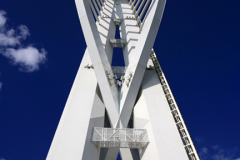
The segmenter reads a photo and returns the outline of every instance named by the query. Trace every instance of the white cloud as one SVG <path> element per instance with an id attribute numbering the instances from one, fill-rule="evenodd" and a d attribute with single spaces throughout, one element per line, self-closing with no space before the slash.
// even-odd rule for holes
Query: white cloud
<path id="1" fill-rule="evenodd" d="M 213 146 L 215 147 L 211 147 L 218 153 L 215 153 L 212 157 L 213 160 L 232 160 L 236 159 L 233 157 L 237 156 L 234 154 L 239 153 L 239 149 L 237 147 L 230 149 L 223 149 L 218 145 Z"/>
<path id="2" fill-rule="evenodd" d="M 26 28 L 28 27 L 24 25 L 20 25 L 18 28 L 19 32 L 20 30 L 19 37 L 17 38 L 24 39 L 26 39 L 29 35 L 30 37 L 30 33 L 28 28 Z"/>
<path id="3" fill-rule="evenodd" d="M 6 21 L 6 17 L 5 16 L 6 12 L 1 10 L 0 11 L 0 27 L 3 27 L 5 25 Z M 0 158 L 0 160 L 1 160 L 1 159 Z"/>
<path id="4" fill-rule="evenodd" d="M 1 160 L 5 160 L 7 159 L 1 158 L 0 159 Z"/>
<path id="5" fill-rule="evenodd" d="M 37 48 L 32 46 L 33 45 L 29 45 L 26 47 L 22 47 L 22 41 L 26 39 L 30 34 L 29 30 L 26 25 L 21 25 L 15 30 L 13 29 L 7 30 L 5 26 L 7 18 L 6 17 L 6 12 L 4 11 L 0 11 L 0 54 L 10 59 L 11 63 L 15 65 L 20 66 L 19 71 L 31 72 L 39 69 L 39 65 L 42 63 L 45 63 L 47 58 L 46 59 L 47 52 L 43 49 L 38 50 Z"/>
<path id="6" fill-rule="evenodd" d="M 0 33 L 0 46 L 17 46 L 15 45 L 20 44 L 19 39 L 9 34 L 8 36 L 8 31 L 6 34 L 2 33 Z"/>
<path id="7" fill-rule="evenodd" d="M 198 144 L 203 143 L 205 142 L 204 138 L 200 137 L 201 136 L 198 136 L 195 138 L 196 142 L 200 143 Z"/>
<path id="8" fill-rule="evenodd" d="M 219 150 L 220 148 L 220 146 L 218 145 L 213 145 L 215 146 L 210 147 L 215 150 Z"/>
<path id="9" fill-rule="evenodd" d="M 204 147 L 203 146 L 200 150 L 199 155 L 201 158 L 201 160 L 207 160 L 208 158 L 208 148 Z"/>
<path id="10" fill-rule="evenodd" d="M 208 148 L 204 147 L 202 149 L 201 147 L 201 152 L 203 152 L 205 154 L 209 153 L 208 152 Z"/>
<path id="11" fill-rule="evenodd" d="M 232 160 L 232 155 L 231 157 L 227 157 L 222 153 L 218 153 L 212 156 L 212 158 L 214 160 Z"/>
<path id="12" fill-rule="evenodd" d="M 3 52 L 3 55 L 11 60 L 14 65 L 18 65 L 22 68 L 19 69 L 22 71 L 31 72 L 39 69 L 39 65 L 40 63 L 44 63 L 46 60 L 46 54 L 47 54 L 45 50 L 43 49 L 40 51 L 34 47 L 30 46 L 26 47 L 28 48 L 23 48 L 17 49 L 17 50 L 12 48 L 8 48 L 4 54 Z"/>
<path id="13" fill-rule="evenodd" d="M 219 145 L 213 145 L 215 146 L 208 147 L 204 147 L 200 148 L 199 153 L 199 157 L 200 155 L 201 160 L 240 160 L 240 158 L 234 158 L 236 157 L 236 153 L 239 153 L 239 149 L 236 147 L 229 149 L 224 149 Z"/>

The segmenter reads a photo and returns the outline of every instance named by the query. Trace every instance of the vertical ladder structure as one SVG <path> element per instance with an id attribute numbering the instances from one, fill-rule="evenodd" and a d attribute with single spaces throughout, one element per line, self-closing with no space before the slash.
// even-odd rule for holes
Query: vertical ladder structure
<path id="1" fill-rule="evenodd" d="M 66 104 L 46 159 L 48 160 L 116 160 L 119 153 L 122 160 L 198 160 L 200 159 L 194 145 L 174 98 L 153 48 L 154 43 L 163 14 L 166 0 L 75 0 L 76 5 L 81 25 L 84 35 L 87 47 Z M 125 66 L 111 66 L 114 52 L 114 47 L 118 47 L 122 48 Z M 119 30 L 121 39 L 115 39 L 116 26 L 119 26 Z"/>

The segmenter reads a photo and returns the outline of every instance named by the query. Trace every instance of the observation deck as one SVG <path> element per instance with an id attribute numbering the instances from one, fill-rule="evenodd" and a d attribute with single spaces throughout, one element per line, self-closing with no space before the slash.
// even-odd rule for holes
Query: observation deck
<path id="1" fill-rule="evenodd" d="M 112 38 L 111 37 L 110 42 L 113 47 L 124 48 L 127 42 L 125 39 L 114 39 Z"/>
<path id="2" fill-rule="evenodd" d="M 142 148 L 146 146 L 149 142 L 149 141 L 146 129 L 140 129 L 120 128 L 103 128 L 95 127 L 93 131 L 92 141 L 94 142 L 96 146 L 103 148 Z"/>

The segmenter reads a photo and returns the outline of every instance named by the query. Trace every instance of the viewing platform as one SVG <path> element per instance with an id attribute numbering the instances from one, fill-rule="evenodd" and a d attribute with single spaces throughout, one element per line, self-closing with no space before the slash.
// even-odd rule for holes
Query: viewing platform
<path id="1" fill-rule="evenodd" d="M 103 128 L 95 127 L 93 131 L 92 141 L 94 142 L 96 146 L 103 148 L 142 148 L 146 146 L 149 142 L 149 141 L 146 129 L 141 129 L 121 128 Z"/>
<path id="2" fill-rule="evenodd" d="M 112 39 L 111 37 L 110 42 L 112 46 L 113 47 L 124 48 L 127 42 L 125 39 Z"/>

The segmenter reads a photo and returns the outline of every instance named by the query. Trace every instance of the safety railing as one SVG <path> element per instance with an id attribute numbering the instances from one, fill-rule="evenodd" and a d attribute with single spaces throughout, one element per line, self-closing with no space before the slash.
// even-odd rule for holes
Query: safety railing
<path id="1" fill-rule="evenodd" d="M 117 47 L 122 48 L 126 46 L 124 45 L 128 42 L 124 39 L 110 39 L 110 43 L 111 43 L 113 47 Z"/>
<path id="2" fill-rule="evenodd" d="M 113 74 L 117 76 L 117 78 L 121 78 L 121 76 L 124 76 L 125 72 L 127 67 L 117 66 L 113 66 L 111 67 L 112 69 Z"/>
<path id="3" fill-rule="evenodd" d="M 94 142 L 96 146 L 103 148 L 142 148 L 146 146 L 149 142 L 149 141 L 146 129 L 140 129 L 120 128 L 105 128 L 95 127 L 93 131 L 92 141 Z"/>

